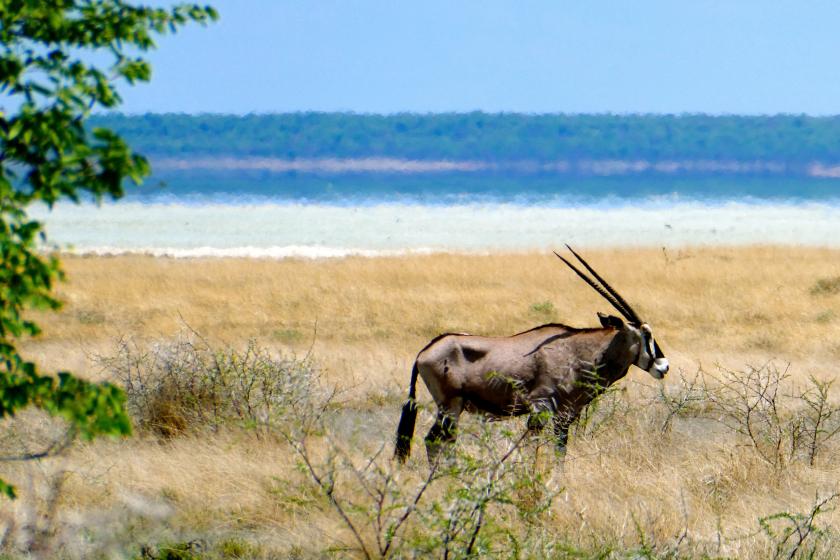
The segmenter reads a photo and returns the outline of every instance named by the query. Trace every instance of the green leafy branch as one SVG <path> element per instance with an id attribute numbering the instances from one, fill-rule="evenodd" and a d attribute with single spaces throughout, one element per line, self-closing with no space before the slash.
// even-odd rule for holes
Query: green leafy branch
<path id="1" fill-rule="evenodd" d="M 185 4 L 165 9 L 134 5 L 121 0 L 54 0 L 47 2 L 0 0 L 0 91 L 11 104 L 11 112 L 0 109 L 0 331 L 0 419 L 11 416 L 24 407 L 34 406 L 69 422 L 73 433 L 87 439 L 100 435 L 128 435 L 131 430 L 122 389 L 107 383 L 90 383 L 63 371 L 56 376 L 40 374 L 36 365 L 20 356 L 16 343 L 21 337 L 38 335 L 40 328 L 25 316 L 30 309 L 59 309 L 60 303 L 52 294 L 55 282 L 64 278 L 57 258 L 42 251 L 47 239 L 41 223 L 28 217 L 26 208 L 37 201 L 51 206 L 60 200 L 121 198 L 125 179 L 138 183 L 150 172 L 146 158 L 133 152 L 117 134 L 105 128 L 86 129 L 85 122 L 95 108 L 110 109 L 122 103 L 117 88 L 121 80 L 129 85 L 151 80 L 151 66 L 140 54 L 155 48 L 154 36 L 173 32 L 188 22 L 208 23 L 219 16 L 212 7 Z M 12 498 L 15 494 L 12 486 L 0 480 L 0 493 Z M 110 63 L 93 63 L 103 56 L 110 57 Z"/>

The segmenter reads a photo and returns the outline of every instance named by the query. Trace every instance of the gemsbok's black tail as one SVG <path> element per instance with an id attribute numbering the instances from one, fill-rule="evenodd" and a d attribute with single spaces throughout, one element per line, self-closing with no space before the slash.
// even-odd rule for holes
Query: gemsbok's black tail
<path id="1" fill-rule="evenodd" d="M 412 369 L 408 399 L 404 405 L 402 411 L 396 434 L 395 456 L 400 463 L 404 463 L 410 455 L 411 443 L 415 427 L 417 412 L 416 393 L 415 388 L 418 375 L 418 368 L 416 360 Z"/>

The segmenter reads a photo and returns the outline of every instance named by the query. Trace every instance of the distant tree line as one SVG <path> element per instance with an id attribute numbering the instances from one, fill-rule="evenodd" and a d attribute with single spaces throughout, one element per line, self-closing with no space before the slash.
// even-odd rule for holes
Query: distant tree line
<path id="1" fill-rule="evenodd" d="M 388 115 L 302 112 L 296 113 L 236 116 L 222 115 L 151 114 L 132 116 L 116 114 L 91 118 L 91 125 L 114 129 L 139 151 L 154 156 L 226 155 L 289 158 L 340 158 L 387 157 L 425 160 L 544 161 L 594 159 L 775 161 L 795 165 L 816 161 L 840 163 L 840 116 L 816 117 L 801 115 L 751 116 L 669 115 L 597 115 L 489 113 L 401 114 Z"/>

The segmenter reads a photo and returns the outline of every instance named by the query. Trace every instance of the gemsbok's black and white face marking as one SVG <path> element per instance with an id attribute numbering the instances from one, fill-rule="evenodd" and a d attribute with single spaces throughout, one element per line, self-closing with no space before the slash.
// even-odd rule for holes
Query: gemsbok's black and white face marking
<path id="1" fill-rule="evenodd" d="M 650 375 L 656 379 L 662 379 L 667 373 L 669 369 L 669 363 L 654 339 L 651 327 L 647 323 L 643 323 L 638 328 L 640 336 L 640 346 L 639 358 L 635 365 L 640 368 L 646 370 Z"/>
<path id="2" fill-rule="evenodd" d="M 599 312 L 598 316 L 602 326 L 627 331 L 631 345 L 628 349 L 635 357 L 634 365 L 647 372 L 656 379 L 663 379 L 669 369 L 669 364 L 654 338 L 650 325 L 646 323 L 626 322 L 620 318 L 613 315 L 607 315 Z"/>

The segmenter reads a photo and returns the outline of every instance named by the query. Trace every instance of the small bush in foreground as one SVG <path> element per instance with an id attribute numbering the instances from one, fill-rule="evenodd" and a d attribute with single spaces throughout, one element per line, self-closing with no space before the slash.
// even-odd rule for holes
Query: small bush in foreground
<path id="1" fill-rule="evenodd" d="M 667 391 L 662 387 L 658 400 L 668 408 L 668 414 L 662 426 L 662 432 L 667 431 L 676 417 L 708 417 L 719 422 L 753 449 L 759 458 L 780 472 L 792 462 L 803 461 L 813 468 L 827 451 L 840 432 L 840 406 L 832 394 L 833 380 L 823 381 L 811 376 L 803 388 L 791 385 L 787 369 L 781 369 L 771 362 L 758 367 L 750 366 L 738 371 L 719 368 L 717 375 L 700 371 L 690 380 L 681 374 L 678 385 Z"/>
<path id="2" fill-rule="evenodd" d="M 834 493 L 821 499 L 818 495 L 810 511 L 805 514 L 799 513 L 781 512 L 759 519 L 760 526 L 764 532 L 770 539 L 774 548 L 772 559 L 817 558 L 837 545 L 837 534 L 830 529 L 818 526 L 816 522 L 817 517 L 830 510 L 829 505 L 838 498 L 840 494 Z"/>
<path id="3" fill-rule="evenodd" d="M 145 350 L 128 341 L 121 341 L 116 357 L 99 359 L 108 371 L 122 382 L 127 394 L 129 410 L 138 428 L 169 438 L 185 432 L 207 429 L 214 431 L 226 425 L 266 432 L 271 425 L 308 404 L 318 386 L 316 370 L 310 361 L 274 355 L 251 340 L 242 352 L 231 347 L 215 348 L 202 339 L 192 336 L 156 344 Z"/>
<path id="4" fill-rule="evenodd" d="M 339 442 L 328 438 L 329 426 L 320 424 L 325 415 L 316 413 L 308 423 L 283 434 L 297 453 L 300 469 L 307 475 L 340 518 L 353 544 L 342 544 L 340 549 L 368 559 L 378 558 L 428 557 L 448 559 L 507 556 L 510 545 L 529 550 L 539 542 L 554 499 L 561 491 L 551 473 L 539 468 L 534 460 L 535 447 L 524 426 L 511 430 L 497 423 L 479 422 L 462 431 L 462 439 L 430 468 L 423 464 L 419 469 L 401 468 L 391 459 L 390 446 L 384 446 L 370 458 L 361 460 Z"/>

